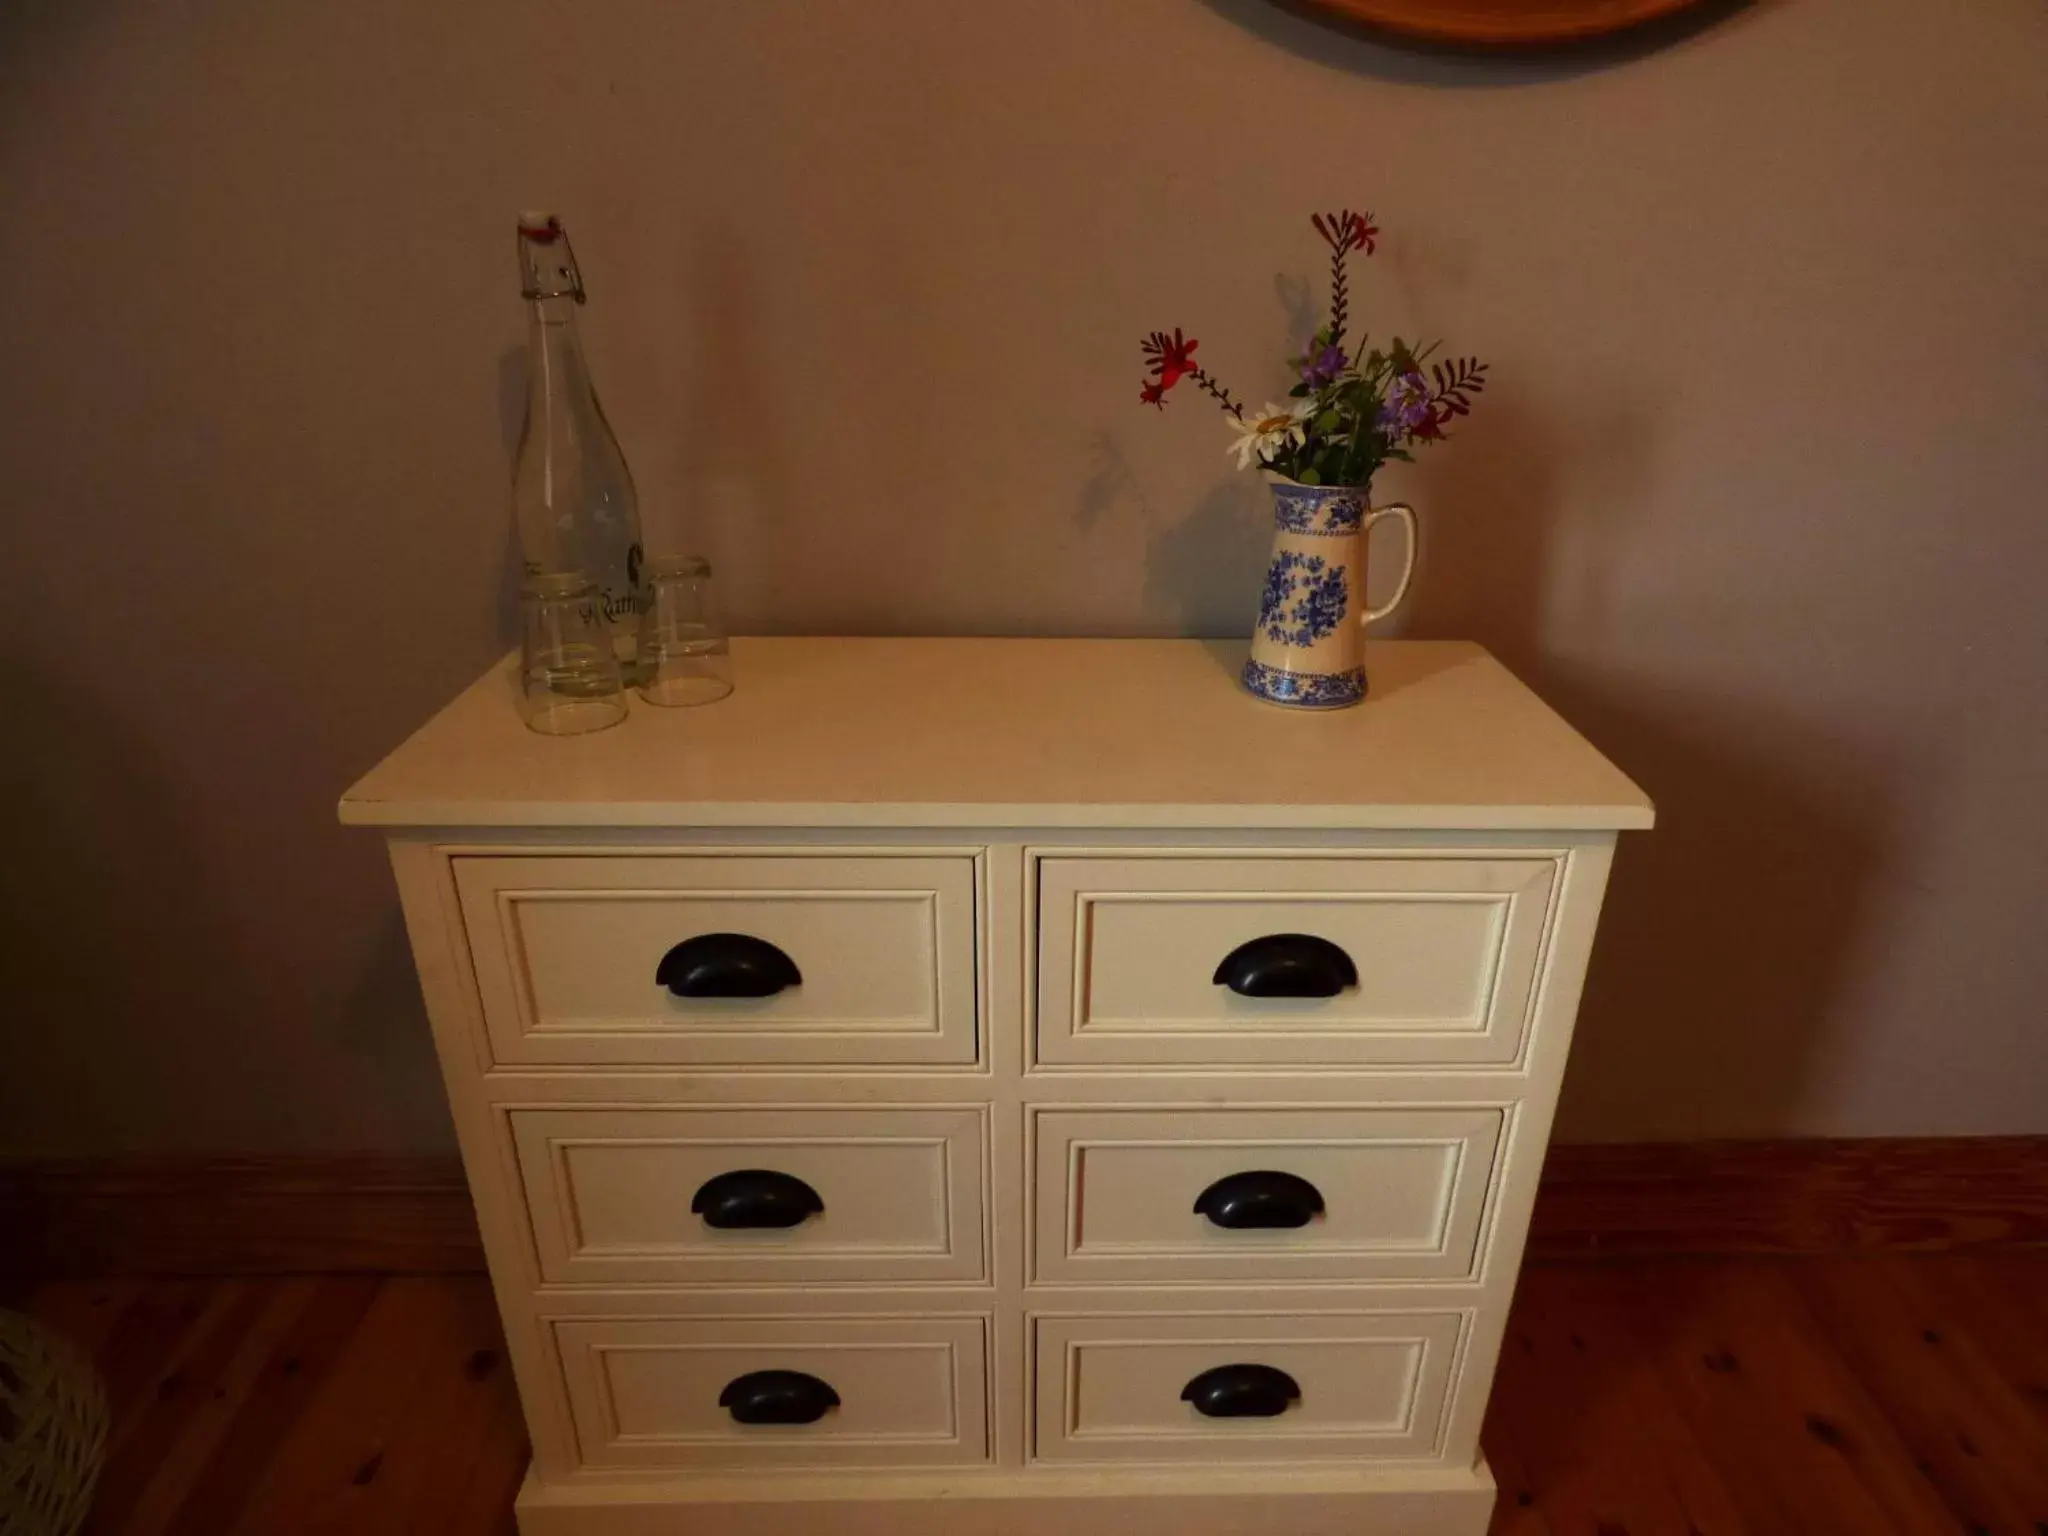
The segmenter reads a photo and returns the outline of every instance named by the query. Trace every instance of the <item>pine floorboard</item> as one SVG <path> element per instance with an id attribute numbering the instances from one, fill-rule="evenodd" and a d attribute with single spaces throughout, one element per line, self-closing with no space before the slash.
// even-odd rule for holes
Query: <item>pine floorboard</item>
<path id="1" fill-rule="evenodd" d="M 1484 1439 L 1502 1490 L 1495 1536 L 2048 1536 L 2048 1249 L 1996 1253 L 1658 1260 L 1535 1265 L 1522 1278 Z M 106 1474 L 85 1536 L 512 1536 L 510 1509 L 527 1453 L 488 1286 L 480 1276 L 64 1281 L 18 1289 L 8 1297 L 93 1352 L 107 1380 L 115 1420 Z"/>

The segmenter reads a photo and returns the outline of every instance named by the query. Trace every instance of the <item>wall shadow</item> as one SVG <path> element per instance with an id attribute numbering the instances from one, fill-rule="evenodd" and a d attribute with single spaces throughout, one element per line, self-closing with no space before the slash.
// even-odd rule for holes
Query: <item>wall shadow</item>
<path id="1" fill-rule="evenodd" d="M 793 462 L 759 334 L 759 319 L 772 301 L 763 294 L 760 267 L 739 229 L 708 221 L 694 231 L 688 265 L 676 284 L 684 306 L 685 370 L 673 427 L 680 454 L 679 507 L 646 521 L 650 547 L 701 552 L 713 562 L 728 623 L 747 633 L 778 633 L 809 620 L 833 632 L 845 629 L 843 588 L 827 559 L 816 591 L 793 594 L 776 586 L 778 549 L 819 546 L 819 530 L 805 527 L 786 465 Z"/>
<path id="2" fill-rule="evenodd" d="M 222 1020 L 255 1016 L 256 988 L 207 889 L 208 852 L 191 828 L 178 794 L 141 734 L 75 690 L 23 665 L 10 671 L 10 707 L 36 725 L 0 754 L 0 794 L 13 811 L 6 857 L 0 860 L 0 902 L 13 917 L 0 968 L 6 999 L 5 1029 L 0 1029 L 0 1149 L 39 1154 L 74 1151 L 109 1154 L 150 1148 L 180 1116 L 175 1108 L 134 1125 L 131 1109 L 149 1083 L 152 1098 L 174 1101 L 195 1077 L 231 1075 L 238 1064 L 218 1059 Z"/>
<path id="3" fill-rule="evenodd" d="M 1925 781 L 1933 765 L 1899 760 L 1896 747 L 1830 732 L 1769 702 L 1682 684 L 1633 660 L 1629 632 L 1646 617 L 1617 611 L 1609 580 L 1638 531 L 1625 510 L 1649 500 L 1656 401 L 1574 399 L 1567 412 L 1505 392 L 1489 397 L 1468 438 L 1402 476 L 1426 527 L 1421 574 L 1403 630 L 1411 635 L 1480 640 L 1644 787 L 1659 807 L 1655 832 L 1622 838 L 1559 1117 L 1561 1138 L 1641 1139 L 1787 1132 L 1802 1122 L 1832 1035 L 1845 1028 L 1855 970 L 1910 802 L 1904 786 Z"/>
<path id="4" fill-rule="evenodd" d="M 208 817 L 190 768 L 135 711 L 135 701 L 88 694 L 28 665 L 10 673 L 11 703 L 36 725 L 0 755 L 0 795 L 13 810 L 6 857 L 0 860 L 0 902 L 15 919 L 0 954 L 0 1151 L 40 1156 L 291 1149 L 324 1111 L 395 1138 L 447 1119 L 401 918 L 388 899 L 374 935 L 350 903 L 390 878 L 374 840 L 358 833 L 349 844 L 367 879 L 338 866 L 309 882 L 298 832 L 307 820 L 331 827 L 327 805 L 294 809 L 282 823 L 291 836 L 254 861 L 239 828 Z M 255 932 L 248 923 L 250 884 L 279 907 L 310 907 L 367 940 L 360 968 L 309 976 L 302 963 L 289 922 Z M 353 1111 L 347 1093 L 365 1081 L 383 1085 L 372 1114 Z M 232 718 L 223 716 L 213 749 L 223 763 L 238 751 Z M 277 832 L 276 806 L 247 804 L 245 816 Z M 245 777 L 243 763 L 221 772 Z"/>
<path id="5" fill-rule="evenodd" d="M 1855 992 L 1911 802 L 1905 786 L 1926 784 L 1930 765 L 1889 758 L 1882 747 L 1827 735 L 1807 721 L 1752 699 L 1713 697 L 1531 654 L 1509 659 L 1552 703 L 1647 788 L 1659 807 L 1656 831 L 1623 839 L 1604 911 L 1560 1113 L 1559 1138 L 1647 1139 L 1786 1134 L 1815 1121 L 1819 1088 L 1836 1040 L 1851 1029 Z"/>
<path id="6" fill-rule="evenodd" d="M 1265 485 L 1253 476 L 1233 474 L 1204 493 L 1186 518 L 1156 529 L 1147 538 L 1143 608 L 1148 616 L 1166 618 L 1175 633 L 1214 633 L 1217 615 L 1232 615 L 1225 628 L 1249 634 L 1258 609 L 1258 595 L 1270 553 L 1272 505 Z"/>
<path id="7" fill-rule="evenodd" d="M 394 900 L 387 898 L 348 926 L 357 944 L 343 975 L 348 979 L 334 999 L 330 1039 L 341 1055 L 364 1065 L 363 1075 L 380 1085 L 380 1108 L 387 1124 L 418 1128 L 434 1127 L 442 1145 L 454 1145 L 453 1118 L 434 1057 L 423 992 L 403 914 Z M 378 876 L 388 886 L 388 864 Z"/>

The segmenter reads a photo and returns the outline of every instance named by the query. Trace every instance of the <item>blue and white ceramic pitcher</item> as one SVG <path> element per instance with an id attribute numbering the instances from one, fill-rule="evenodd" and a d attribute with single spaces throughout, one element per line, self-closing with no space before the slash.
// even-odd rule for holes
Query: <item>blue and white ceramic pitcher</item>
<path id="1" fill-rule="evenodd" d="M 1393 611 L 1407 595 L 1416 557 L 1416 524 L 1413 509 L 1402 503 L 1371 509 L 1369 487 L 1308 486 L 1272 477 L 1275 508 L 1275 537 L 1250 653 L 1241 678 L 1249 692 L 1272 703 L 1305 708 L 1337 708 L 1359 703 L 1368 691 L 1363 656 L 1363 626 Z M 1399 519 L 1407 534 L 1404 567 L 1392 597 L 1377 607 L 1365 608 L 1366 535 L 1374 524 L 1388 517 Z"/>

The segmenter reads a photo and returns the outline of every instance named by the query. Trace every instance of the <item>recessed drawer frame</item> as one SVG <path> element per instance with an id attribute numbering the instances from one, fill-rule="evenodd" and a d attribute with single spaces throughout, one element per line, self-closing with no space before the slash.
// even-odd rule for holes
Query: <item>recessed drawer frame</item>
<path id="1" fill-rule="evenodd" d="M 989 1325 L 985 1315 L 924 1317 L 597 1318 L 556 1320 L 548 1326 L 563 1372 L 582 1465 L 614 1469 L 954 1465 L 989 1460 L 987 1401 Z M 740 1424 L 718 1400 L 734 1379 L 765 1370 L 802 1372 L 831 1386 L 839 1405 L 809 1424 Z"/>
<path id="2" fill-rule="evenodd" d="M 806 1105 L 667 1108 L 509 1108 L 504 1119 L 519 1165 L 541 1276 L 547 1284 L 672 1284 L 979 1283 L 987 1278 L 986 1200 L 989 1124 L 988 1106 L 851 1107 Z M 720 1174 L 760 1169 L 800 1179 L 820 1197 L 824 1210 L 787 1229 L 715 1229 L 691 1208 L 694 1193 Z"/>
<path id="3" fill-rule="evenodd" d="M 451 861 L 494 1061 L 499 1065 L 968 1066 L 978 1061 L 978 853 L 714 850 L 663 854 L 458 855 Z M 766 997 L 678 997 L 655 979 L 664 955 L 687 938 L 734 932 L 781 948 L 801 973 L 801 983 Z"/>
<path id="4" fill-rule="evenodd" d="M 1444 1409 L 1469 1312 L 1447 1311 L 1281 1315 L 1036 1315 L 1032 1321 L 1035 1390 L 1034 1455 L 1041 1462 L 1192 1462 L 1433 1459 L 1439 1453 Z M 1181 1394 L 1203 1372 L 1239 1363 L 1283 1370 L 1301 1389 L 1298 1402 L 1274 1418 L 1205 1418 Z"/>
<path id="5" fill-rule="evenodd" d="M 1551 908 L 1561 882 L 1563 854 L 1439 850 L 1305 853 L 1126 852 L 1075 856 L 1042 850 L 1033 855 L 1036 928 L 1033 1068 L 1292 1066 L 1509 1066 L 1521 1060 L 1532 1020 Z M 1245 997 L 1217 982 L 1217 966 L 1242 944 L 1278 934 L 1303 934 L 1335 944 L 1355 964 L 1356 980 L 1331 997 Z"/>
<path id="6" fill-rule="evenodd" d="M 1502 1106 L 1261 1108 L 1040 1108 L 1030 1111 L 1030 1155 L 1033 1178 L 1032 1275 L 1037 1284 L 1305 1283 L 1339 1281 L 1466 1281 L 1477 1277 L 1484 1218 L 1508 1111 Z M 1325 1210 L 1300 1228 L 1240 1230 L 1221 1228 L 1194 1209 L 1205 1189 L 1230 1175 L 1274 1170 L 1304 1179 L 1321 1194 Z"/>

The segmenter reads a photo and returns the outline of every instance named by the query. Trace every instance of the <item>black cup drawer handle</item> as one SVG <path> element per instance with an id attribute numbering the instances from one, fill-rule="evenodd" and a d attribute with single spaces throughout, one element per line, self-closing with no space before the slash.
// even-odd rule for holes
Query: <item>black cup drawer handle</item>
<path id="1" fill-rule="evenodd" d="M 1180 1396 L 1204 1416 L 1213 1418 L 1276 1417 L 1300 1400 L 1300 1387 L 1285 1371 L 1265 1365 L 1238 1363 L 1212 1368 L 1189 1381 Z"/>
<path id="2" fill-rule="evenodd" d="M 1284 1171 L 1256 1170 L 1229 1175 L 1205 1188 L 1192 1209 L 1218 1227 L 1237 1230 L 1301 1228 L 1326 1211 L 1322 1193 L 1308 1180 Z"/>
<path id="3" fill-rule="evenodd" d="M 726 1384 L 717 1402 L 726 1409 L 735 1421 L 742 1424 L 810 1424 L 818 1421 L 829 1411 L 840 1406 L 840 1397 L 827 1382 L 804 1373 L 784 1370 L 764 1370 L 743 1375 Z"/>
<path id="4" fill-rule="evenodd" d="M 688 938 L 669 949 L 658 964 L 655 982 L 680 998 L 751 998 L 772 996 L 803 981 L 797 966 L 783 950 L 765 940 L 735 933 L 712 933 Z"/>
<path id="5" fill-rule="evenodd" d="M 823 1200 L 804 1180 L 778 1171 L 733 1170 L 713 1177 L 697 1189 L 691 1203 L 690 1211 L 701 1216 L 707 1226 L 720 1229 L 784 1229 L 794 1227 L 824 1210 Z"/>
<path id="6" fill-rule="evenodd" d="M 1325 938 L 1301 934 L 1274 934 L 1249 941 L 1230 952 L 1217 967 L 1212 982 L 1247 997 L 1331 997 L 1359 983 L 1356 965 L 1343 949 Z"/>

